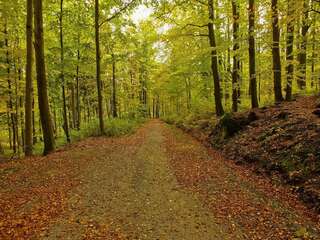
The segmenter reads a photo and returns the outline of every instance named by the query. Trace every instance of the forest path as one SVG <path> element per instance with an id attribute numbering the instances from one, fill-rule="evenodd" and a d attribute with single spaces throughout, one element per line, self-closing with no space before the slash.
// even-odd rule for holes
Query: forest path
<path id="1" fill-rule="evenodd" d="M 165 124 L 157 122 L 148 123 L 134 135 L 116 140 L 110 145 L 102 144 L 99 149 L 93 149 L 97 152 L 88 155 L 94 157 L 88 167 L 82 172 L 81 177 L 82 184 L 71 198 L 69 204 L 72 209 L 70 215 L 52 226 L 47 239 L 81 239 L 83 235 L 92 238 L 108 235 L 110 239 L 143 239 L 147 240 L 156 239 L 204 239 L 233 239 L 226 231 L 223 226 L 216 223 L 214 218 L 196 195 L 192 194 L 179 186 L 174 174 L 170 169 L 169 162 L 165 149 L 165 138 L 161 131 Z M 89 231 L 85 228 L 89 224 Z M 73 219 L 77 219 L 75 225 Z"/>
<path id="2" fill-rule="evenodd" d="M 91 138 L 70 146 L 47 157 L 28 159 L 19 162 L 0 165 L 0 239 L 98 239 L 184 240 L 257 239 L 320 239 L 319 222 L 314 215 L 307 211 L 299 201 L 285 189 L 273 186 L 261 177 L 253 176 L 250 171 L 232 164 L 221 157 L 218 153 L 208 150 L 200 143 L 182 131 L 154 119 L 141 127 L 134 135 L 117 138 Z"/>

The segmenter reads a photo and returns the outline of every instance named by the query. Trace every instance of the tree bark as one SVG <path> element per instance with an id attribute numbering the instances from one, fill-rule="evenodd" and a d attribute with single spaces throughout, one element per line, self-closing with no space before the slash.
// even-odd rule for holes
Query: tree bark
<path id="1" fill-rule="evenodd" d="M 24 151 L 26 156 L 32 155 L 33 138 L 32 125 L 32 97 L 33 93 L 32 78 L 33 53 L 32 39 L 33 29 L 33 0 L 27 0 L 27 9 L 26 32 L 26 74 L 25 97 L 25 147 Z"/>
<path id="2" fill-rule="evenodd" d="M 239 5 L 238 0 L 232 0 L 233 23 L 233 61 L 232 82 L 232 108 L 233 112 L 237 112 L 238 110 L 239 87 L 240 73 L 239 47 L 240 48 L 238 40 L 239 32 L 239 17 L 240 19 L 239 10 Z"/>
<path id="3" fill-rule="evenodd" d="M 316 80 L 315 63 L 316 55 L 316 22 L 316 17 L 315 15 L 313 16 L 312 25 L 313 25 L 312 30 L 312 48 L 311 71 L 311 88 L 313 89 L 316 84 L 316 88 L 317 87 Z"/>
<path id="4" fill-rule="evenodd" d="M 13 147 L 12 135 L 11 122 L 10 113 L 9 102 L 7 102 L 7 120 L 8 134 L 9 146 L 11 150 Z"/>
<path id="5" fill-rule="evenodd" d="M 71 89 L 71 107 L 72 119 L 71 117 L 72 121 L 70 125 L 71 127 L 72 128 L 77 128 L 77 119 L 76 102 L 76 96 L 74 83 L 72 83 L 70 87 Z"/>
<path id="6" fill-rule="evenodd" d="M 64 50 L 63 31 L 63 0 L 60 0 L 60 15 L 59 20 L 60 40 L 60 65 L 61 63 L 60 70 L 61 71 L 60 73 L 62 88 L 63 108 L 63 127 L 66 137 L 67 142 L 70 143 L 70 139 L 69 128 L 67 112 L 66 95 L 65 86 L 64 67 Z"/>
<path id="7" fill-rule="evenodd" d="M 95 0 L 95 34 L 96 54 L 96 80 L 97 84 L 98 100 L 98 111 L 99 119 L 100 133 L 104 135 L 104 122 L 103 103 L 103 99 L 102 92 L 101 87 L 102 89 L 101 78 L 101 68 L 100 64 L 101 60 L 100 51 L 100 43 L 99 14 L 99 0 Z"/>
<path id="8" fill-rule="evenodd" d="M 294 5 L 294 0 L 287 0 L 287 5 L 288 3 L 287 10 L 287 29 L 286 50 L 286 58 L 287 64 L 286 68 L 287 74 L 286 95 L 286 100 L 288 101 L 292 100 L 292 84 L 294 76 L 294 57 L 293 53 L 294 37 L 294 32 L 295 28 L 294 25 L 295 21 L 294 18 L 295 14 Z"/>
<path id="9" fill-rule="evenodd" d="M 304 89 L 306 88 L 306 72 L 307 52 L 307 48 L 308 36 L 307 34 L 310 27 L 309 20 L 309 0 L 304 0 L 303 7 L 304 15 L 303 13 L 302 19 L 302 23 L 300 36 L 301 40 L 299 52 L 298 57 L 298 72 L 299 70 L 297 81 L 299 89 L 303 90 Z"/>
<path id="10" fill-rule="evenodd" d="M 271 0 L 272 14 L 272 22 L 273 42 L 272 48 L 273 64 L 274 85 L 274 90 L 275 102 L 279 102 L 283 101 L 282 89 L 281 74 L 281 68 L 280 47 L 280 33 L 279 26 L 278 5 L 278 0 Z"/>
<path id="11" fill-rule="evenodd" d="M 17 152 L 17 148 L 16 121 L 16 116 L 14 112 L 13 105 L 13 94 L 11 78 L 11 74 L 10 65 L 11 65 L 9 53 L 9 42 L 8 37 L 7 22 L 5 22 L 4 30 L 5 40 L 6 55 L 7 73 L 8 93 L 9 97 L 8 102 L 8 107 L 10 119 L 10 125 L 12 129 L 12 142 L 13 152 L 15 153 Z"/>
<path id="12" fill-rule="evenodd" d="M 80 42 L 80 35 L 78 35 L 78 41 L 77 58 L 76 76 L 76 99 L 77 109 L 77 128 L 78 132 L 80 129 L 81 121 L 81 117 L 80 100 L 80 88 L 79 77 L 80 65 L 79 67 L 80 61 Z"/>
<path id="13" fill-rule="evenodd" d="M 112 52 L 112 114 L 113 118 L 117 118 L 118 117 L 117 108 L 117 101 L 116 84 L 116 61 L 115 56 Z"/>
<path id="14" fill-rule="evenodd" d="M 250 85 L 251 105 L 252 108 L 256 108 L 259 106 L 258 101 L 257 87 L 256 72 L 256 63 L 255 36 L 255 0 L 249 0 L 249 7 L 248 11 L 249 21 L 249 40 L 248 38 L 249 46 L 249 67 Z"/>
<path id="15" fill-rule="evenodd" d="M 33 145 L 37 143 L 36 125 L 35 120 L 35 108 L 34 95 L 32 95 L 32 132 L 33 138 L 32 143 Z"/>
<path id="16" fill-rule="evenodd" d="M 44 149 L 43 154 L 46 155 L 55 150 L 55 142 L 53 129 L 49 105 L 47 88 L 47 84 L 45 64 L 44 50 L 43 27 L 42 4 L 42 0 L 34 0 L 34 15 L 35 37 L 35 51 L 36 61 L 37 81 L 38 95 L 38 99 L 40 114 L 43 135 L 44 143 Z"/>
<path id="17" fill-rule="evenodd" d="M 214 86 L 214 92 L 215 102 L 216 114 L 217 116 L 221 116 L 225 113 L 224 112 L 222 104 L 221 94 L 220 79 L 218 65 L 218 58 L 216 46 L 216 40 L 215 36 L 214 23 L 215 18 L 214 15 L 214 7 L 213 0 L 208 0 L 209 20 L 208 26 L 209 40 L 210 45 L 211 49 L 211 69 L 213 74 Z"/>

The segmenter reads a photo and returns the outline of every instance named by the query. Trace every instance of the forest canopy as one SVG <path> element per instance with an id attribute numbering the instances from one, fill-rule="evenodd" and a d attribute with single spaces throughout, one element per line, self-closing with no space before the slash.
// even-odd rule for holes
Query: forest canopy
<path id="1" fill-rule="evenodd" d="M 0 25 L 1 29 L 0 52 L 0 151 L 31 154 L 38 144 L 44 145 L 44 154 L 53 151 L 60 140 L 70 142 L 83 131 L 89 134 L 103 134 L 107 132 L 108 121 L 116 119 L 127 121 L 135 119 L 208 114 L 221 116 L 228 112 L 235 112 L 276 102 L 291 101 L 296 94 L 307 95 L 319 92 L 320 84 L 320 29 L 319 24 L 320 0 L 144 0 L 106 0 L 1 0 Z"/>

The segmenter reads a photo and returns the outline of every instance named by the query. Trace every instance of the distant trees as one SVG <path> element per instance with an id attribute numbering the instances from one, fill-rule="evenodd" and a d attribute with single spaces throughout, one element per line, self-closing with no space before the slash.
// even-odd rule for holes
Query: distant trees
<path id="1" fill-rule="evenodd" d="M 183 115 L 215 113 L 218 117 L 229 111 L 235 112 L 248 107 L 255 108 L 270 102 L 271 96 L 276 102 L 293 99 L 293 94 L 320 90 L 319 29 L 319 0 L 286 1 L 270 0 L 187 1 L 181 0 L 146 1 L 154 7 L 150 18 L 137 21 L 132 13 L 136 6 L 147 8 L 135 0 L 105 2 L 101 1 L 62 0 L 56 1 L 26 0 L 1 1 L 2 7 L 0 22 L 3 33 L 0 37 L 0 91 L 1 95 L 0 102 L 0 140 L 4 149 L 9 148 L 17 155 L 24 149 L 25 155 L 32 155 L 33 145 L 45 143 L 45 155 L 54 149 L 56 139 L 63 137 L 68 143 L 75 132 L 96 124 L 99 133 L 103 135 L 106 118 L 161 117 L 168 114 Z M 36 77 L 33 71 L 33 31 L 35 55 Z M 42 25 L 42 3 L 44 7 L 45 30 Z M 37 89 L 32 86 L 37 78 Z"/>

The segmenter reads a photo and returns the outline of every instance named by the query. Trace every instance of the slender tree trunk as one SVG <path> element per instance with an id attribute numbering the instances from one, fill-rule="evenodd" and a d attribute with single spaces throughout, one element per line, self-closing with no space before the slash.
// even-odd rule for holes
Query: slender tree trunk
<path id="1" fill-rule="evenodd" d="M 288 101 L 292 100 L 292 84 L 294 76 L 294 57 L 293 53 L 294 37 L 294 32 L 295 28 L 294 25 L 295 21 L 294 19 L 295 13 L 294 4 L 295 0 L 287 0 L 287 5 L 288 3 L 287 10 L 287 29 L 286 50 L 286 58 L 287 64 L 286 68 L 287 74 L 286 95 L 286 100 Z"/>
<path id="2" fill-rule="evenodd" d="M 13 97 L 11 77 L 10 63 L 9 48 L 9 44 L 7 27 L 7 23 L 5 22 L 4 34 L 5 36 L 6 59 L 7 69 L 7 74 L 8 92 L 9 98 L 8 102 L 8 106 L 11 124 L 10 123 L 12 130 L 12 142 L 13 152 L 16 153 L 17 151 L 17 147 L 16 142 L 17 144 L 16 127 L 16 118 L 13 107 Z"/>
<path id="3" fill-rule="evenodd" d="M 272 8 L 272 20 L 273 40 L 272 51 L 273 61 L 273 65 L 274 85 L 274 90 L 275 102 L 279 102 L 283 101 L 282 89 L 281 72 L 281 67 L 280 46 L 280 33 L 279 26 L 278 5 L 278 0 L 271 0 L 272 4 L 271 6 Z"/>
<path id="4" fill-rule="evenodd" d="M 239 95 L 238 97 L 239 89 L 240 70 L 239 49 L 239 44 L 238 40 L 239 32 L 239 17 L 240 19 L 239 10 L 239 5 L 238 0 L 232 0 L 233 23 L 233 61 L 232 82 L 232 108 L 233 112 L 237 112 L 238 110 L 238 101 Z"/>
<path id="5" fill-rule="evenodd" d="M 249 14 L 248 12 L 249 20 L 249 40 L 248 38 L 249 44 L 249 67 L 250 85 L 251 105 L 252 108 L 256 108 L 259 106 L 258 101 L 257 87 L 256 72 L 256 61 L 255 36 L 255 0 L 249 0 L 249 10 L 248 8 Z"/>
<path id="6" fill-rule="evenodd" d="M 32 134 L 33 138 L 32 143 L 33 145 L 37 143 L 36 125 L 34 124 L 36 124 L 35 121 L 35 106 L 34 97 L 32 94 Z"/>
<path id="7" fill-rule="evenodd" d="M 56 104 L 57 103 L 53 102 L 53 125 L 55 138 L 57 138 L 59 134 L 58 131 L 59 127 L 58 129 L 57 114 Z"/>
<path id="8" fill-rule="evenodd" d="M 49 106 L 47 87 L 46 71 L 45 66 L 44 50 L 43 29 L 42 4 L 42 0 L 34 0 L 34 15 L 35 37 L 35 48 L 36 64 L 37 76 L 38 98 L 39 106 L 41 122 L 43 134 L 44 142 L 44 155 L 45 155 L 55 150 L 55 142 L 53 129 Z"/>
<path id="9" fill-rule="evenodd" d="M 10 111 L 9 102 L 7 102 L 7 120 L 8 134 L 9 146 L 11 150 L 13 147 L 12 135 L 11 122 L 11 116 Z"/>
<path id="10" fill-rule="evenodd" d="M 316 84 L 317 86 L 316 81 L 315 65 L 316 51 L 315 53 L 316 43 L 316 25 L 315 27 L 316 21 L 316 17 L 314 14 L 312 22 L 313 25 L 312 30 L 312 51 L 311 68 L 311 88 L 313 89 Z"/>
<path id="11" fill-rule="evenodd" d="M 32 129 L 32 97 L 33 93 L 32 76 L 33 54 L 32 38 L 33 30 L 33 0 L 27 0 L 27 9 L 26 32 L 26 74 L 25 97 L 25 146 L 24 151 L 25 149 L 25 155 L 28 156 L 32 155 L 33 138 Z"/>
<path id="12" fill-rule="evenodd" d="M 25 127 L 24 118 L 25 120 L 24 113 L 24 107 L 23 109 L 24 105 L 23 96 L 20 96 L 19 99 L 19 104 L 20 114 L 19 112 L 20 118 L 20 129 L 21 139 L 21 143 L 24 150 L 25 148 L 25 130 L 24 125 Z"/>
<path id="13" fill-rule="evenodd" d="M 117 108 L 117 101 L 116 84 L 116 61 L 115 56 L 116 55 L 112 54 L 112 114 L 113 118 L 117 118 L 118 117 Z"/>
<path id="14" fill-rule="evenodd" d="M 75 87 L 73 82 L 71 85 L 71 107 L 72 119 L 71 117 L 72 121 L 72 128 L 76 128 L 77 126 L 77 117 L 76 104 Z"/>
<path id="15" fill-rule="evenodd" d="M 78 132 L 80 129 L 81 121 L 81 117 L 80 100 L 80 90 L 79 77 L 80 65 L 79 67 L 80 61 L 80 42 L 80 35 L 78 35 L 78 43 L 77 56 L 77 60 L 76 77 L 76 96 L 77 102 L 76 100 L 77 106 L 77 128 Z"/>
<path id="16" fill-rule="evenodd" d="M 157 95 L 156 102 L 156 118 L 160 118 L 160 97 L 161 96 Z"/>
<path id="17" fill-rule="evenodd" d="M 95 0 L 95 34 L 96 54 L 96 80 L 97 84 L 98 100 L 98 113 L 99 117 L 100 133 L 104 135 L 104 119 L 103 106 L 103 102 L 101 78 L 101 74 L 100 67 L 101 69 L 100 63 L 101 59 L 100 52 L 100 34 L 99 29 L 100 31 L 99 20 L 99 0 Z"/>
<path id="18" fill-rule="evenodd" d="M 67 142 L 70 143 L 69 125 L 68 120 L 67 111 L 66 94 L 65 87 L 64 68 L 64 50 L 63 31 L 63 0 L 60 0 L 60 15 L 59 20 L 60 40 L 60 61 L 61 67 L 60 65 L 61 71 L 60 75 L 61 79 L 62 88 L 63 108 L 63 127 L 66 137 Z"/>
<path id="19" fill-rule="evenodd" d="M 300 37 L 301 42 L 300 45 L 300 50 L 298 56 L 298 70 L 299 72 L 297 81 L 299 89 L 305 89 L 306 87 L 306 73 L 307 53 L 307 48 L 308 36 L 307 34 L 310 27 L 309 20 L 309 0 L 304 0 L 303 7 L 304 14 L 302 16 L 302 23 Z"/>
<path id="20" fill-rule="evenodd" d="M 19 68 L 17 71 L 17 64 L 15 60 L 14 62 L 14 68 L 15 78 L 14 76 L 15 84 L 15 127 L 17 143 L 17 152 L 19 157 L 20 155 L 20 148 L 22 144 L 20 143 L 22 142 L 19 134 L 20 118 L 20 104 L 19 102 L 20 98 L 18 92 L 19 94 L 19 83 L 21 75 L 20 76 L 19 70 L 20 72 Z"/>
<path id="21" fill-rule="evenodd" d="M 188 111 L 192 110 L 191 109 L 191 98 L 192 100 L 191 91 L 191 86 L 189 77 L 185 77 L 185 87 L 186 91 L 187 107 Z M 155 104 L 157 103 L 155 100 Z"/>
<path id="22" fill-rule="evenodd" d="M 213 74 L 214 84 L 214 92 L 215 102 L 216 114 L 217 116 L 221 116 L 225 113 L 224 112 L 222 104 L 221 94 L 220 79 L 218 65 L 218 57 L 216 47 L 216 42 L 214 26 L 214 22 L 215 18 L 214 13 L 214 7 L 213 0 L 208 0 L 209 20 L 208 26 L 209 40 L 210 45 L 211 49 L 211 69 Z"/>

